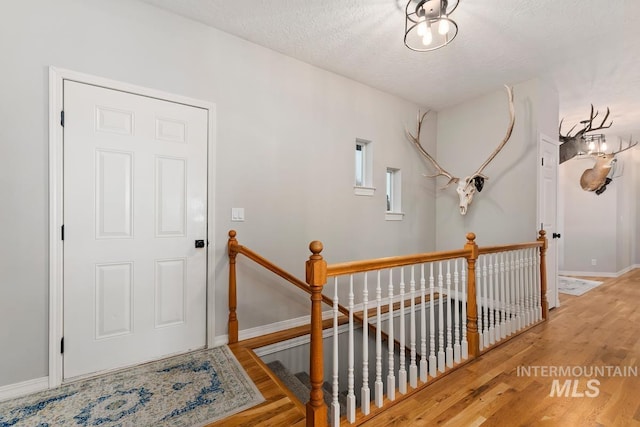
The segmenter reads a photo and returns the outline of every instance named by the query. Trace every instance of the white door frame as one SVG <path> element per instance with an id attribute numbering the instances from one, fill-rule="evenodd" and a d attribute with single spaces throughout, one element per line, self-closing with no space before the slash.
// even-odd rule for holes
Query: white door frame
<path id="1" fill-rule="evenodd" d="M 538 153 L 537 182 L 537 209 L 536 224 L 542 224 L 542 219 L 543 215 L 542 210 L 541 190 L 543 174 L 540 166 L 540 162 L 542 158 L 542 142 L 547 142 L 559 147 L 560 142 L 557 138 L 553 138 L 539 132 L 538 137 L 538 145 L 537 149 Z M 556 197 L 555 204 L 556 208 L 555 217 L 555 232 L 560 232 L 559 222 L 560 218 L 559 213 L 559 164 L 557 165 L 555 178 L 556 186 Z M 554 298 L 555 308 L 560 306 L 557 289 L 557 279 L 559 252 L 559 245 L 556 243 L 555 259 L 551 261 L 555 264 L 556 278 L 556 285 Z M 547 233 L 546 237 L 550 242 L 553 237 Z"/>
<path id="2" fill-rule="evenodd" d="M 215 161 L 216 107 L 214 103 L 182 96 L 60 68 L 50 67 L 49 72 L 49 377 L 49 387 L 53 388 L 62 384 L 63 362 L 60 345 L 63 334 L 63 246 L 61 238 L 61 229 L 63 217 L 63 129 L 61 125 L 61 113 L 63 105 L 63 80 L 69 80 L 89 84 L 201 108 L 208 111 L 208 140 L 207 179 L 208 215 L 207 238 L 210 243 L 207 254 L 207 304 L 206 347 L 214 344 L 214 298 L 215 292 L 214 274 L 215 234 L 214 229 L 215 221 Z"/>

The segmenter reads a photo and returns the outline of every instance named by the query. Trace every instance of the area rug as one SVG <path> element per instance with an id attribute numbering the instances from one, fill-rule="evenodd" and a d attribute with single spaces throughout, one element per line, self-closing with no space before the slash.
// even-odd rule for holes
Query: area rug
<path id="1" fill-rule="evenodd" d="M 82 381 L 75 382 L 58 388 L 0 403 L 0 427 L 27 427 L 90 426 L 127 427 L 163 426 L 180 427 L 202 426 L 246 409 L 265 400 L 226 345 L 170 358 Z"/>
<path id="2" fill-rule="evenodd" d="M 558 276 L 558 292 L 572 295 L 579 296 L 598 286 L 602 284 L 603 282 L 581 279 L 563 276 Z"/>

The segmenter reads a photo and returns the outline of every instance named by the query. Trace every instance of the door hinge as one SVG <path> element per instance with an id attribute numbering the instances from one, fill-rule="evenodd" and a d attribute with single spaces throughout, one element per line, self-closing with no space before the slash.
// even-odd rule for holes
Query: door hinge
<path id="1" fill-rule="evenodd" d="M 65 241 L 64 240 L 64 225 L 62 225 L 61 228 L 61 240 Z"/>
<path id="2" fill-rule="evenodd" d="M 60 353 L 63 354 L 64 352 L 64 337 L 62 337 L 61 340 L 60 349 Z"/>
<path id="3" fill-rule="evenodd" d="M 62 109 L 60 116 L 60 123 L 63 128 L 64 126 L 64 115 L 65 115 L 63 110 Z"/>
<path id="4" fill-rule="evenodd" d="M 541 161 L 541 166 L 544 166 L 544 158 L 542 158 Z"/>

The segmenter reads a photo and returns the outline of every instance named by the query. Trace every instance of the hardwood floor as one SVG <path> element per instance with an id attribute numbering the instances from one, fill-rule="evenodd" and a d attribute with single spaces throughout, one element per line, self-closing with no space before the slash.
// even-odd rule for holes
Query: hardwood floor
<path id="1" fill-rule="evenodd" d="M 561 307 L 551 311 L 549 321 L 537 326 L 457 370 L 363 424 L 367 426 L 589 426 L 640 426 L 640 334 L 640 268 L 617 278 L 592 278 L 606 283 L 578 297 L 561 294 Z M 248 370 L 267 399 L 264 404 L 214 425 L 303 425 L 304 408 L 291 396 L 281 390 L 277 382 L 263 371 L 259 362 L 254 360 Z M 621 368 L 629 370 L 628 375 L 558 376 L 549 371 L 563 367 L 578 370 Z M 233 351 L 249 363 L 255 357 L 244 355 L 239 347 Z M 567 379 L 570 388 L 561 389 Z"/>

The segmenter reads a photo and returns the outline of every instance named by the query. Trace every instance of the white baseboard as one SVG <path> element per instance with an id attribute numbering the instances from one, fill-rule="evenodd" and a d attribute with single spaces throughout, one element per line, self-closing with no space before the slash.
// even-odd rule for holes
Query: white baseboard
<path id="1" fill-rule="evenodd" d="M 558 271 L 558 275 L 569 276 L 597 277 L 610 277 L 615 278 L 627 273 L 628 272 L 640 267 L 640 264 L 635 264 L 616 272 L 600 272 L 578 271 Z"/>
<path id="2" fill-rule="evenodd" d="M 609 272 L 599 272 L 579 271 L 558 271 L 558 275 L 566 276 L 570 276 L 593 277 L 617 277 L 618 275 L 617 273 Z"/>
<path id="3" fill-rule="evenodd" d="M 5 385 L 0 387 L 0 401 L 8 400 L 14 398 L 48 389 L 49 387 L 49 377 L 42 377 L 14 384 Z"/>

